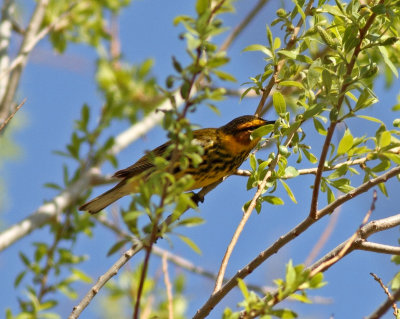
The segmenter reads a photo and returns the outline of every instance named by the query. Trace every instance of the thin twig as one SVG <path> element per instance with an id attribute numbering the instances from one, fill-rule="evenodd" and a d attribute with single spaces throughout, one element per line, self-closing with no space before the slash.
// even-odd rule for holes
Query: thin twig
<path id="1" fill-rule="evenodd" d="M 166 288 L 168 304 L 168 318 L 170 319 L 174 319 L 173 297 L 172 291 L 172 287 L 168 272 L 168 267 L 167 256 L 163 254 L 162 259 L 162 268 L 164 276 L 164 281 Z"/>
<path id="2" fill-rule="evenodd" d="M 392 307 L 394 311 L 393 312 L 393 313 L 396 319 L 397 318 L 398 310 L 396 303 L 396 301 L 393 297 L 389 291 L 389 289 L 385 286 L 380 278 L 375 274 L 371 272 L 371 276 L 378 282 L 384 291 L 385 293 L 388 297 L 389 300 L 390 298 L 393 302 Z"/>
<path id="3" fill-rule="evenodd" d="M 21 57 L 21 62 L 15 70 L 13 71 L 8 80 L 6 88 L 0 102 L 0 123 L 4 122 L 5 120 L 13 110 L 11 106 L 19 81 L 25 63 L 26 63 L 28 55 L 31 51 L 27 50 L 31 42 L 39 31 L 42 24 L 46 9 L 50 0 L 40 0 L 37 4 L 31 18 L 24 37 L 23 38 L 18 54 L 18 57 Z"/>
<path id="4" fill-rule="evenodd" d="M 371 242 L 364 241 L 360 241 L 357 245 L 357 249 L 367 251 L 381 253 L 393 255 L 400 255 L 400 247 Z"/>
<path id="5" fill-rule="evenodd" d="M 364 318 L 366 319 L 378 319 L 382 317 L 389 309 L 389 308 L 393 307 L 393 305 L 400 297 L 400 288 L 399 288 L 392 294 L 392 298 L 390 298 L 388 297 L 385 302 L 380 305 L 375 311 L 374 313 L 367 317 Z M 395 314 L 395 315 L 397 319 L 398 313 Z"/>
<path id="6" fill-rule="evenodd" d="M 74 319 L 78 318 L 81 313 L 88 305 L 94 297 L 105 284 L 114 276 L 118 273 L 118 272 L 143 246 L 139 244 L 135 244 L 121 256 L 108 271 L 98 278 L 98 280 L 96 283 L 88 292 L 78 305 L 74 307 L 72 312 L 68 318 L 69 319 Z"/>
<path id="7" fill-rule="evenodd" d="M 8 117 L 0 126 L 0 132 L 5 128 L 8 123 L 15 115 L 18 111 L 24 104 L 26 102 L 27 98 L 24 98 L 22 102 L 18 105 Z"/>
<path id="8" fill-rule="evenodd" d="M 356 239 L 348 250 L 346 254 L 348 254 L 352 251 L 357 249 L 364 250 L 363 245 L 367 241 L 368 237 L 374 234 L 400 225 L 400 214 L 377 220 L 374 220 L 362 227 L 359 233 L 359 237 Z M 308 269 L 312 270 L 318 267 L 322 264 L 331 259 L 339 253 L 348 242 L 351 238 L 348 239 L 336 247 L 326 254 L 319 260 L 309 267 Z M 325 272 L 330 267 L 324 269 Z M 379 253 L 383 252 L 378 250 L 377 252 Z"/>
<path id="9" fill-rule="evenodd" d="M 361 230 L 363 226 L 367 223 L 372 213 L 375 209 L 375 205 L 377 198 L 377 193 L 375 189 L 373 192 L 373 197 L 370 209 L 369 210 L 365 216 L 361 224 L 357 230 L 347 242 L 339 252 L 339 253 L 332 258 L 322 263 L 317 267 L 313 269 L 310 273 L 310 278 L 314 276 L 318 273 L 330 267 L 345 256 L 350 248 L 356 240 L 360 235 Z"/>

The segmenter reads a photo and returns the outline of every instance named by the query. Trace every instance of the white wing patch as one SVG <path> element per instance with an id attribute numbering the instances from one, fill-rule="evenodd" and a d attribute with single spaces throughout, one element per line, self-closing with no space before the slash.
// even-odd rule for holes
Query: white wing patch
<path id="1" fill-rule="evenodd" d="M 209 147 L 210 147 L 214 145 L 214 141 L 211 139 L 200 139 L 202 140 L 194 138 L 191 143 L 194 145 L 198 145 L 204 147 L 202 148 Z"/>

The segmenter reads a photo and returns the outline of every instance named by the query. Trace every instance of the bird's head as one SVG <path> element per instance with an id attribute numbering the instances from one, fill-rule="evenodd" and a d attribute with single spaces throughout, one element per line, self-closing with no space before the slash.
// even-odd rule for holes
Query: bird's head
<path id="1" fill-rule="evenodd" d="M 231 147 L 237 148 L 248 149 L 250 150 L 256 146 L 260 139 L 259 138 L 253 139 L 250 138 L 252 132 L 258 128 L 265 125 L 270 124 L 274 124 L 276 121 L 267 121 L 259 117 L 251 115 L 246 115 L 233 119 L 232 121 L 221 127 L 219 129 L 226 137 L 227 142 L 229 143 L 229 139 L 233 143 Z"/>

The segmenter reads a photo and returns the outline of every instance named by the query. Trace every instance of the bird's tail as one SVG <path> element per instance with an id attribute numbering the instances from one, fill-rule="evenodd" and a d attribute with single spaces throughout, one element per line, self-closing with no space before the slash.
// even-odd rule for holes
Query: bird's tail
<path id="1" fill-rule="evenodd" d="M 91 214 L 95 214 L 111 204 L 120 198 L 131 193 L 129 186 L 128 188 L 128 183 L 124 180 L 111 189 L 79 207 L 79 210 L 83 211 L 87 211 Z"/>

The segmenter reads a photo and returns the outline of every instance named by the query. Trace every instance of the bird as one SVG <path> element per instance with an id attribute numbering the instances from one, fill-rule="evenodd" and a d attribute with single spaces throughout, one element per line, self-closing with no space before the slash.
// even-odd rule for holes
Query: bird
<path id="1" fill-rule="evenodd" d="M 251 138 L 251 133 L 256 129 L 262 126 L 275 123 L 275 121 L 268 121 L 256 116 L 250 115 L 245 115 L 236 118 L 224 125 L 218 128 L 207 128 L 194 130 L 192 143 L 202 146 L 203 150 L 202 159 L 201 163 L 196 166 L 190 165 L 185 169 L 181 169 L 177 164 L 173 169 L 172 173 L 176 180 L 188 174 L 192 176 L 194 182 L 186 191 L 202 188 L 212 184 L 228 176 L 233 174 L 246 159 L 251 151 L 254 149 L 260 140 L 260 137 Z M 132 165 L 115 173 L 113 177 L 121 180 L 118 184 L 109 190 L 79 207 L 79 210 L 95 214 L 119 199 L 127 195 L 139 192 L 139 184 L 151 175 L 155 168 L 151 160 L 155 156 L 161 156 L 165 155 L 168 148 L 173 142 L 169 141 L 149 152 Z"/>

